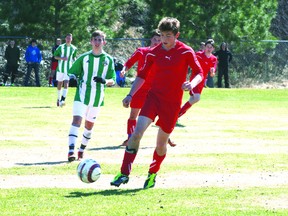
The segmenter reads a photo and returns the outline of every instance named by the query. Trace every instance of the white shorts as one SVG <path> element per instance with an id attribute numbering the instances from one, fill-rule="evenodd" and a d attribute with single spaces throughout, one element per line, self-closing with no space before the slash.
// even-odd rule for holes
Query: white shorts
<path id="1" fill-rule="evenodd" d="M 56 75 L 56 80 L 61 82 L 65 80 L 68 81 L 69 81 L 69 76 L 65 73 L 57 72 Z"/>
<path id="2" fill-rule="evenodd" d="M 73 106 L 73 116 L 78 116 L 82 117 L 82 120 L 84 116 L 86 120 L 93 123 L 96 121 L 96 117 L 98 116 L 101 107 L 98 107 L 88 106 L 83 103 L 78 101 L 74 101 Z"/>

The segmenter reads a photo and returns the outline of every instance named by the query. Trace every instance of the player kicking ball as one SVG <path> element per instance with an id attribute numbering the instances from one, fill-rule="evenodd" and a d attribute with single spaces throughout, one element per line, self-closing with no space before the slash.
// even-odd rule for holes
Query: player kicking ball
<path id="1" fill-rule="evenodd" d="M 138 120 L 134 131 L 128 141 L 120 171 L 111 182 L 110 184 L 117 187 L 128 182 L 133 163 L 137 155 L 139 148 L 141 139 L 149 125 L 158 117 L 156 124 L 159 127 L 156 142 L 156 147 L 153 154 L 153 158 L 148 171 L 148 176 L 144 184 L 145 189 L 151 188 L 155 187 L 156 177 L 162 163 L 166 156 L 167 150 L 167 142 L 169 137 L 175 126 L 181 106 L 181 102 L 184 89 L 191 90 L 203 79 L 203 73 L 194 51 L 192 48 L 177 40 L 180 34 L 179 30 L 180 26 L 180 22 L 175 18 L 165 17 L 160 22 L 158 26 L 162 43 L 151 49 L 146 55 L 146 59 L 144 65 L 137 75 L 128 95 L 123 100 L 123 106 L 128 108 L 133 97 L 143 84 L 149 73 L 149 71 L 153 66 L 156 72 L 152 83 L 143 106 L 139 114 Z M 187 72 L 189 66 L 194 70 L 192 82 L 186 81 Z"/>

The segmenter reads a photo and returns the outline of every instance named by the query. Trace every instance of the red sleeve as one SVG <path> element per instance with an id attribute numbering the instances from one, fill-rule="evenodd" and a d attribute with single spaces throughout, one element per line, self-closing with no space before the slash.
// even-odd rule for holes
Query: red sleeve
<path id="1" fill-rule="evenodd" d="M 152 53 L 147 53 L 144 60 L 144 64 L 142 68 L 139 70 L 138 77 L 143 78 L 141 79 L 146 79 L 146 77 L 149 73 L 150 69 L 152 66 L 154 62 L 154 59 L 156 55 Z"/>
<path id="2" fill-rule="evenodd" d="M 143 55 L 142 54 L 141 49 L 138 48 L 125 63 L 124 66 L 128 69 L 130 69 L 135 63 L 139 61 L 139 59 L 141 59 Z"/>
<path id="3" fill-rule="evenodd" d="M 197 75 L 199 74 L 202 78 L 203 80 L 203 71 L 197 58 L 195 53 L 193 49 L 191 47 L 192 51 L 192 55 L 189 55 L 189 65 L 192 70 L 192 75 L 190 79 L 191 80 Z"/>

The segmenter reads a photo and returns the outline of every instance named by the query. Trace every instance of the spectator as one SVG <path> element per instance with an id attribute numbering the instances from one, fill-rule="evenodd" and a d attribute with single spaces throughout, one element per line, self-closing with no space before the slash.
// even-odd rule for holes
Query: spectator
<path id="1" fill-rule="evenodd" d="M 32 39 L 30 44 L 26 50 L 25 55 L 25 59 L 27 63 L 27 71 L 24 84 L 26 86 L 28 86 L 28 84 L 30 77 L 32 69 L 34 69 L 35 76 L 36 86 L 40 87 L 40 83 L 39 68 L 40 63 L 42 59 L 41 52 L 39 48 L 37 46 L 37 41 L 34 39 Z"/>
<path id="2" fill-rule="evenodd" d="M 58 64 L 58 60 L 54 58 L 54 53 L 61 43 L 61 39 L 59 38 L 56 39 L 56 44 L 53 46 L 52 51 L 51 66 L 51 72 L 49 76 L 49 87 L 52 86 L 54 86 L 55 80 L 56 76 L 55 78 L 55 72 L 57 68 Z"/>
<path id="3" fill-rule="evenodd" d="M 232 55 L 228 48 L 227 44 L 228 43 L 224 42 L 220 45 L 220 49 L 217 51 L 216 51 L 214 55 L 218 57 L 218 78 L 217 82 L 218 88 L 222 88 L 222 78 L 224 75 L 225 88 L 230 88 L 229 80 L 228 69 L 229 64 L 232 60 Z"/>
<path id="4" fill-rule="evenodd" d="M 71 33 L 68 33 L 65 38 L 65 43 L 60 45 L 56 50 L 54 53 L 54 57 L 58 60 L 57 73 L 56 72 L 57 86 L 57 106 L 61 107 L 65 105 L 65 100 L 67 96 L 69 83 L 69 77 L 68 72 L 72 65 L 75 59 L 76 59 L 77 49 L 72 43 L 73 37 Z M 61 93 L 62 87 L 64 81 L 64 88 L 62 92 Z"/>
<path id="5" fill-rule="evenodd" d="M 7 61 L 6 68 L 3 79 L 4 83 L 4 85 L 9 85 L 7 84 L 8 76 L 12 75 L 11 76 L 11 86 L 15 86 L 14 85 L 15 78 L 18 72 L 19 63 L 20 59 L 20 49 L 15 45 L 15 41 L 14 40 L 10 40 L 9 44 L 6 49 L 5 52 L 5 56 L 4 56 Z"/>

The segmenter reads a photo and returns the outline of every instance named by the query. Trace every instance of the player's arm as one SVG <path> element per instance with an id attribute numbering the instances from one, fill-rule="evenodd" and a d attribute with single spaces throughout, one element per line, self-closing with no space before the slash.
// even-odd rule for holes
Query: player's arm
<path id="1" fill-rule="evenodd" d="M 138 76 L 137 76 L 131 88 L 129 93 L 128 94 L 122 101 L 124 107 L 128 108 L 131 101 L 136 92 L 139 90 L 144 83 L 145 81 L 144 79 Z"/>
<path id="2" fill-rule="evenodd" d="M 123 68 L 120 73 L 120 77 L 122 77 L 123 78 L 128 71 L 135 63 L 139 61 L 139 59 L 143 57 L 143 52 L 138 48 L 130 57 L 125 63 Z"/>

